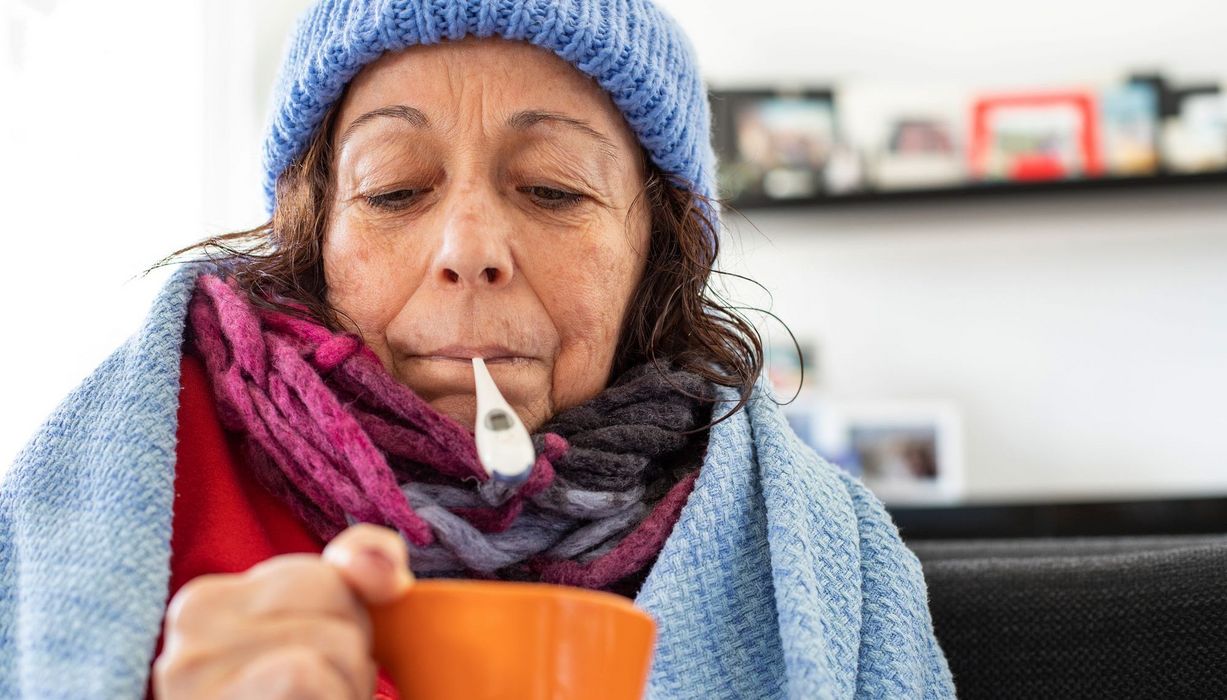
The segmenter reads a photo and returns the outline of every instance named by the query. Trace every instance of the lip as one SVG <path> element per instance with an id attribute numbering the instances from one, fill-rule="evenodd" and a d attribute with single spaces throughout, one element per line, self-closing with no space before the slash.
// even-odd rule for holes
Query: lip
<path id="1" fill-rule="evenodd" d="M 479 357 L 488 363 L 493 362 L 513 362 L 531 360 L 530 356 L 524 355 L 503 346 L 494 345 L 476 346 L 449 345 L 426 352 L 411 355 L 415 359 L 459 362 L 470 363 L 473 358 Z"/>

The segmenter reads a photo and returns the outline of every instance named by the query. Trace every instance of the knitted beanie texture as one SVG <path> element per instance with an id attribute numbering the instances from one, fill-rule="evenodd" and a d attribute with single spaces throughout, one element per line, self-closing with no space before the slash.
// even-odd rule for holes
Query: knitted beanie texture
<path id="1" fill-rule="evenodd" d="M 289 40 L 273 97 L 264 146 L 264 192 L 268 213 L 273 213 L 276 178 L 302 153 L 331 106 L 339 99 L 350 80 L 365 66 L 386 52 L 473 36 L 521 40 L 549 50 L 595 80 L 608 93 L 655 164 L 678 184 L 714 200 L 716 194 L 715 157 L 710 134 L 711 111 L 692 47 L 676 22 L 648 0 L 320 0 L 301 16 Z M 702 206 L 714 225 L 719 208 Z"/>

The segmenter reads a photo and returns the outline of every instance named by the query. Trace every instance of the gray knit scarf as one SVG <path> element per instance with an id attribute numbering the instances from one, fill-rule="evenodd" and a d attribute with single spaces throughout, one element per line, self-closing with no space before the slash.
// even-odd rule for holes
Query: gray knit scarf
<path id="1" fill-rule="evenodd" d="M 491 480 L 472 487 L 411 481 L 402 488 L 412 507 L 430 523 L 438 538 L 430 547 L 410 546 L 414 572 L 426 576 L 484 575 L 505 580 L 547 580 L 601 588 L 649 563 L 658 552 L 696 478 L 707 433 L 701 429 L 710 418 L 710 385 L 693 373 L 645 364 L 625 372 L 613 385 L 594 398 L 551 419 L 533 439 L 540 453 L 546 451 L 547 434 L 562 436 L 570 448 L 551 460 L 556 476 L 548 489 L 528 499 L 520 516 L 503 532 L 483 532 L 455 511 L 501 506 L 515 491 Z M 627 535 L 637 530 L 653 536 L 628 540 Z M 593 572 L 591 564 L 600 560 L 607 565 Z"/>

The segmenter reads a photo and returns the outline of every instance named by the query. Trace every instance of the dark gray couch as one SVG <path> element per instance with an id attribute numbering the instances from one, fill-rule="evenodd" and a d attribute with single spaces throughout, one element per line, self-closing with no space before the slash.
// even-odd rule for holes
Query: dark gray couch
<path id="1" fill-rule="evenodd" d="M 916 541 L 908 543 L 922 561 L 928 584 L 936 634 L 948 658 L 960 698 L 1227 698 L 1227 534 L 1155 537 Z"/>

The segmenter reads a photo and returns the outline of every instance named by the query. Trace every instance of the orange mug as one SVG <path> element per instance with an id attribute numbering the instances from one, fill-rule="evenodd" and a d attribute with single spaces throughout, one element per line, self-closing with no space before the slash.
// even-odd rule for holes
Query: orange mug
<path id="1" fill-rule="evenodd" d="M 442 579 L 417 580 L 401 598 L 389 604 L 371 607 L 374 658 L 390 674 L 402 700 L 641 700 L 651 664 L 656 632 L 654 620 L 627 599 L 611 593 L 550 584 Z"/>

